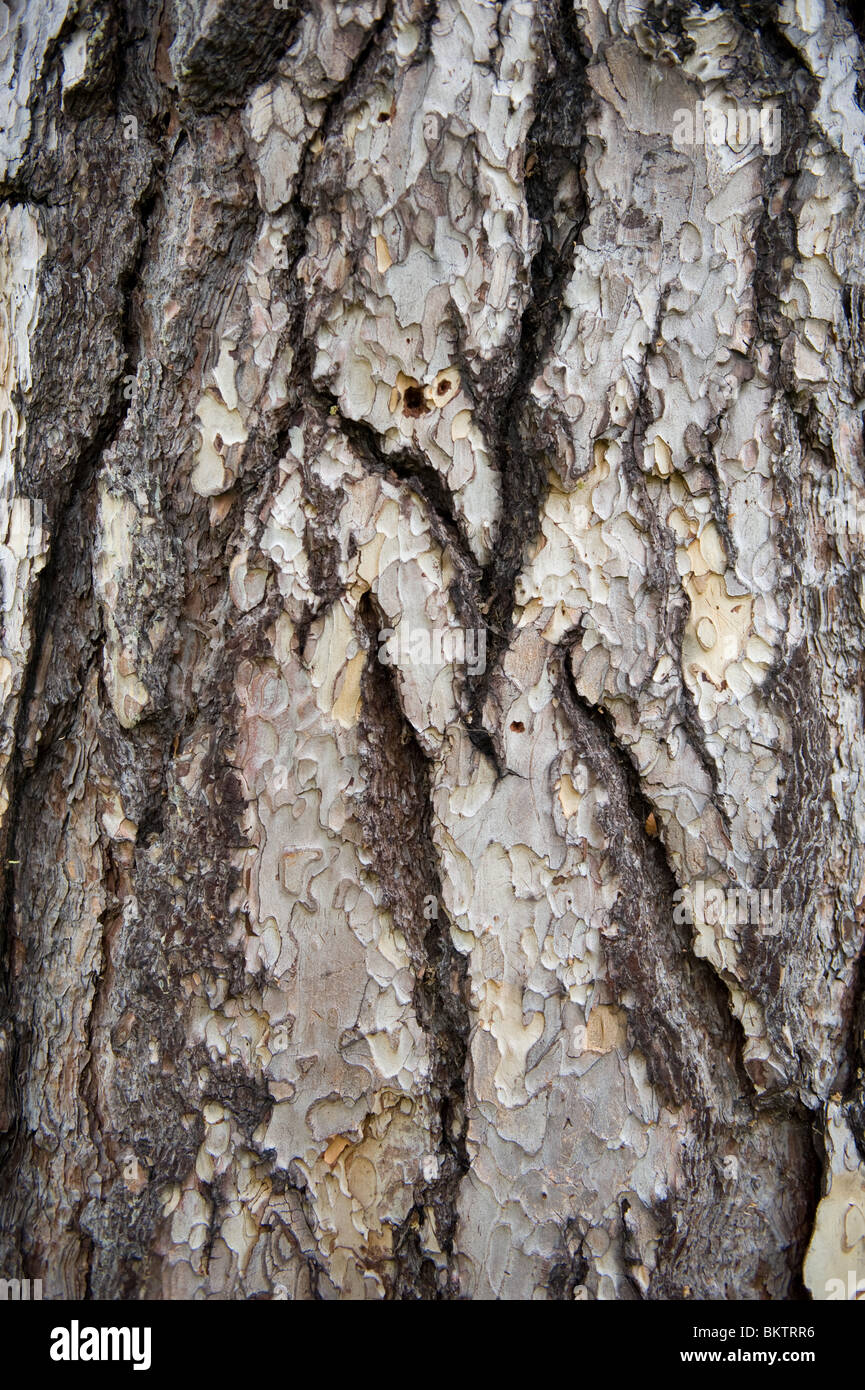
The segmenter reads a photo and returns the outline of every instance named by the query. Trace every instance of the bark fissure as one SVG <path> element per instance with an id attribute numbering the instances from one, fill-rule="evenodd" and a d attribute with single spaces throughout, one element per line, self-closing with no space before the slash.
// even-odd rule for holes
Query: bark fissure
<path id="1" fill-rule="evenodd" d="M 443 904 L 438 859 L 432 842 L 429 773 L 427 761 L 403 712 L 390 675 L 378 660 L 378 632 L 381 620 L 367 596 L 358 612 L 370 647 L 362 681 L 361 756 L 366 782 L 358 813 L 387 906 L 408 943 L 415 979 L 413 997 L 419 1023 L 428 1036 L 431 1050 L 430 1090 L 435 1112 L 435 1174 L 419 1185 L 412 1210 L 394 1236 L 397 1261 L 393 1293 L 400 1298 L 453 1298 L 459 1285 L 451 1265 L 459 1185 L 469 1165 L 465 1141 L 465 1074 L 469 1025 L 466 960 L 452 943 L 449 920 Z M 438 1269 L 424 1246 L 424 1224 L 433 1221 L 434 1243 L 442 1250 L 446 1263 Z"/>

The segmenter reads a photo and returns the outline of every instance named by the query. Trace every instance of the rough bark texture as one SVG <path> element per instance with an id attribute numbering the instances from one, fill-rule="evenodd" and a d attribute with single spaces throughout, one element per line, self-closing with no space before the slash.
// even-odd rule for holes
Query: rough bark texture
<path id="1" fill-rule="evenodd" d="M 865 901 L 865 472 L 865 55 L 851 13 L 835 0 L 669 0 L 10 0 L 1 6 L 0 400 L 4 562 L 0 816 L 5 884 L 0 1050 L 0 1275 L 41 1277 L 49 1297 L 782 1299 L 831 1296 L 832 1280 L 865 1277 L 865 1031 L 861 971 Z M 709 116 L 770 113 L 758 138 L 719 138 Z"/>

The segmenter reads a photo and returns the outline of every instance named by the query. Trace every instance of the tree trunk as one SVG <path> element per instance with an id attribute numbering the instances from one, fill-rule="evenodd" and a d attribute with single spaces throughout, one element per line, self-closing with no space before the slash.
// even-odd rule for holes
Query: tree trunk
<path id="1" fill-rule="evenodd" d="M 860 970 L 865 922 L 865 484 L 862 419 L 865 402 L 865 57 L 850 15 L 836 0 L 736 0 L 723 9 L 635 0 L 8 0 L 0 225 L 3 603 L 2 863 L 5 876 L 0 1094 L 0 1275 L 42 1277 L 46 1298 L 776 1299 L 854 1297 L 865 1272 L 865 1017 Z"/>

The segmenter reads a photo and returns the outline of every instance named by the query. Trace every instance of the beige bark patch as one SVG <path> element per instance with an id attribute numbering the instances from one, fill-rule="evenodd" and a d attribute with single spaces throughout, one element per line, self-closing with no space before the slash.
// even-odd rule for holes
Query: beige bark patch
<path id="1" fill-rule="evenodd" d="M 861 1171 L 833 1173 L 829 1191 L 818 1206 L 814 1229 L 804 1263 L 804 1280 L 814 1299 L 819 1301 L 852 1298 L 865 1299 L 865 1176 Z M 861 1283 L 862 1293 L 857 1291 Z"/>
<path id="2" fill-rule="evenodd" d="M 607 1053 L 615 1049 L 624 1049 L 627 1041 L 627 1027 L 626 1014 L 621 1008 L 611 1005 L 597 1005 L 589 1016 L 586 1028 L 586 1051 L 602 1054 Z"/>

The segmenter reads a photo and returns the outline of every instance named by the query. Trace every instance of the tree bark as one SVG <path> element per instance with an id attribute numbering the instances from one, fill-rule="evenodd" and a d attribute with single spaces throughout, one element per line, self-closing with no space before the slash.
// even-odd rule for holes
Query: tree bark
<path id="1" fill-rule="evenodd" d="M 7 6 L 0 224 L 3 606 L 0 773 L 4 923 L 0 1047 L 0 1275 L 42 1277 L 46 1298 L 769 1299 L 854 1297 L 865 1274 L 865 1016 L 861 972 L 865 895 L 865 485 L 862 424 L 865 405 L 865 54 L 850 11 L 834 0 L 736 0 L 723 8 L 676 0 L 285 0 L 11 0 Z"/>

